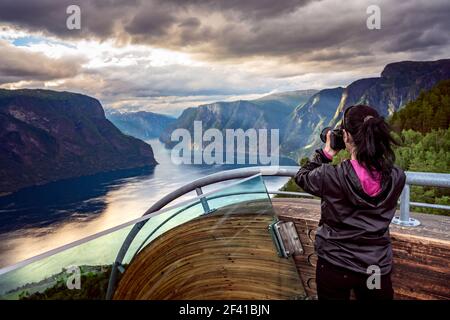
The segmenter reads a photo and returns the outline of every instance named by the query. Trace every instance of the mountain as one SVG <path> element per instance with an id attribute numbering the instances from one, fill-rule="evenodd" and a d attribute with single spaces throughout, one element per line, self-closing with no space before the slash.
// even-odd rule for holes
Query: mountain
<path id="1" fill-rule="evenodd" d="M 294 108 L 300 104 L 304 104 L 308 100 L 310 96 L 318 91 L 313 90 L 300 90 L 295 91 L 271 94 L 255 100 L 242 100 L 230 102 L 218 102 L 185 109 L 178 119 L 161 134 L 160 140 L 170 147 L 175 143 L 170 140 L 170 135 L 173 130 L 179 128 L 184 128 L 189 130 L 192 134 L 194 121 L 202 121 L 203 129 L 216 128 L 220 130 L 231 129 L 241 129 L 246 130 L 251 128 L 260 129 L 280 129 L 280 138 L 285 134 L 286 124 Z"/>
<path id="2" fill-rule="evenodd" d="M 304 104 L 297 107 L 293 112 L 287 124 L 287 128 L 286 133 L 282 140 L 282 147 L 281 151 L 284 153 L 288 153 L 294 150 L 297 150 L 310 144 L 314 139 L 313 137 L 319 136 L 322 129 L 328 123 L 335 113 L 335 106 L 339 104 L 344 88 L 340 87 L 322 90 L 315 94 Z"/>
<path id="3" fill-rule="evenodd" d="M 309 139 L 299 137 L 297 143 L 290 143 L 296 139 L 292 134 L 292 139 L 286 139 L 287 143 L 282 146 L 282 150 L 295 152 L 297 157 L 307 156 L 321 144 L 319 134 L 325 126 L 334 126 L 341 120 L 343 112 L 347 107 L 357 104 L 367 104 L 375 108 L 382 116 L 388 116 L 405 106 L 409 102 L 415 100 L 421 92 L 430 89 L 441 80 L 450 79 L 450 59 L 433 61 L 406 61 L 388 64 L 382 72 L 380 77 L 356 80 L 344 89 L 338 103 L 332 99 L 322 106 L 322 110 L 333 110 L 334 114 L 330 117 L 330 112 L 322 112 L 322 118 L 302 112 L 301 108 L 297 108 L 288 126 L 289 130 L 295 132 L 296 126 L 304 126 L 302 119 L 307 119 L 309 130 L 296 129 L 305 135 L 309 135 Z M 310 100 L 314 99 L 313 95 Z"/>
<path id="4" fill-rule="evenodd" d="M 283 92 L 270 94 L 262 97 L 258 99 L 252 100 L 253 103 L 260 105 L 267 106 L 272 108 L 276 107 L 293 109 L 291 108 L 306 103 L 311 96 L 319 91 L 310 89 L 309 90 L 300 90 Z"/>
<path id="5" fill-rule="evenodd" d="M 280 129 L 280 153 L 297 159 L 308 155 L 321 144 L 320 133 L 325 126 L 335 126 L 340 120 L 344 111 L 348 106 L 356 104 L 367 104 L 373 106 L 382 116 L 388 116 L 400 109 L 407 103 L 416 99 L 422 91 L 428 90 L 441 80 L 450 79 L 450 59 L 433 61 L 406 61 L 387 64 L 379 77 L 358 79 L 345 88 L 335 88 L 325 89 L 318 92 L 313 90 L 299 91 L 272 94 L 256 100 L 247 101 L 219 102 L 192 108 L 186 109 L 177 121 L 168 127 L 161 135 L 160 139 L 169 147 L 173 145 L 170 139 L 170 134 L 174 128 L 184 128 L 190 130 L 192 134 L 194 120 L 202 121 L 203 129 L 216 128 L 222 130 L 239 128 L 245 130 L 252 128 Z"/>
<path id="6" fill-rule="evenodd" d="M 124 133 L 144 140 L 154 138 L 158 138 L 165 129 L 177 119 L 166 115 L 143 111 L 137 112 L 128 112 L 124 113 L 118 112 L 107 112 L 106 117 L 118 128 Z"/>
<path id="7" fill-rule="evenodd" d="M 450 78 L 450 59 L 444 59 L 435 61 L 406 61 L 388 64 L 381 73 L 381 77 L 375 78 L 357 80 L 348 86 L 343 94 L 342 99 L 337 109 L 335 119 L 340 117 L 343 111 L 349 106 L 355 104 L 367 104 L 373 106 L 383 116 L 391 115 L 411 101 L 415 100 L 421 92 L 429 90 L 440 81 Z"/>
<path id="8" fill-rule="evenodd" d="M 149 145 L 135 138 L 124 135 L 111 122 L 106 119 L 102 106 L 98 100 L 84 95 L 66 92 L 59 92 L 44 90 L 8 90 L 0 89 L 0 193 L 12 192 L 24 187 L 43 184 L 57 180 L 109 171 L 141 167 L 158 164 L 153 156 L 153 150 Z"/>

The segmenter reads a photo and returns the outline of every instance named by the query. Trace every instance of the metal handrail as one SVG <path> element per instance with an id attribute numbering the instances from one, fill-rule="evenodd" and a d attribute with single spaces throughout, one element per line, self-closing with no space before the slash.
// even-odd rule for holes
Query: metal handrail
<path id="1" fill-rule="evenodd" d="M 401 226 L 412 227 L 420 225 L 420 221 L 414 218 L 410 217 L 410 206 L 425 207 L 437 209 L 441 209 L 450 210 L 450 206 L 414 202 L 410 202 L 410 186 L 413 185 L 435 187 L 441 187 L 450 188 L 450 174 L 438 173 L 412 172 L 406 172 L 406 183 L 404 188 L 400 197 L 400 216 L 396 217 L 392 220 L 393 223 Z"/>
<path id="2" fill-rule="evenodd" d="M 184 200 L 171 206 L 165 206 L 159 210 L 151 212 L 142 216 L 101 231 L 52 249 L 5 267 L 0 268 L 0 276 L 29 265 L 33 263 L 44 259 L 67 250 L 81 245 L 130 226 L 133 226 L 142 222 L 145 224 L 150 219 L 172 210 L 179 209 L 172 217 L 195 205 L 206 203 L 206 198 L 210 200 L 233 195 L 250 194 L 256 194 L 258 193 L 267 194 L 267 191 L 246 191 L 213 195 L 216 193 L 226 189 L 234 185 L 240 184 L 248 180 L 261 176 L 259 173 L 249 177 L 241 179 L 228 185 L 219 188 L 205 193 L 201 192 L 198 196 Z M 210 212 L 210 210 L 204 210 L 204 214 Z"/>
<path id="3" fill-rule="evenodd" d="M 265 176 L 294 177 L 300 167 L 296 166 L 276 166 L 274 167 L 266 166 L 264 167 L 249 167 L 223 171 L 206 176 L 193 181 L 181 187 L 165 196 L 150 207 L 144 214 L 145 215 L 159 210 L 174 200 L 192 191 L 196 191 L 199 196 L 202 192 L 202 187 L 225 181 L 236 179 L 245 178 L 258 174 Z M 419 220 L 414 219 L 409 216 L 409 211 L 410 203 L 409 199 L 410 193 L 410 185 L 414 185 L 438 187 L 450 187 L 450 174 L 415 172 L 406 172 L 406 182 L 405 187 L 400 198 L 400 216 L 393 219 L 393 223 L 405 226 L 416 226 L 420 224 Z M 145 221 L 135 224 L 127 236 L 118 253 L 115 261 L 113 265 L 108 285 L 106 298 L 111 300 L 117 278 L 117 268 L 121 265 L 130 245 L 145 223 Z M 448 206 L 440 206 L 441 209 Z M 449 207 L 444 209 L 450 209 L 450 205 Z"/>

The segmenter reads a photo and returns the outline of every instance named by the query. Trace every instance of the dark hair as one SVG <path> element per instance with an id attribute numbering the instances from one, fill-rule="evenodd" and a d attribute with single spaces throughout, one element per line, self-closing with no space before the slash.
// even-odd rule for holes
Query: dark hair
<path id="1" fill-rule="evenodd" d="M 366 105 L 356 105 L 348 108 L 344 113 L 343 128 L 350 133 L 353 139 L 357 161 L 367 169 L 372 175 L 372 171 L 376 171 L 381 172 L 384 178 L 389 176 L 394 165 L 395 159 L 395 154 L 391 146 L 399 144 L 391 135 L 391 131 L 390 127 L 374 108 Z"/>

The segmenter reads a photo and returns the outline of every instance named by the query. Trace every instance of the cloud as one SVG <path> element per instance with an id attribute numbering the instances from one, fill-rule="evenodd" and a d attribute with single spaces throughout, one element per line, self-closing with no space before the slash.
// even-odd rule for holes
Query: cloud
<path id="1" fill-rule="evenodd" d="M 447 57 L 450 50 L 450 20 L 447 16 L 450 11 L 450 2 L 446 0 L 412 0 L 397 2 L 385 0 L 320 0 L 72 0 L 1 0 L 0 5 L 0 25 L 8 25 L 11 31 L 3 31 L 3 38 L 11 43 L 33 35 L 45 40 L 18 48 L 4 42 L 0 46 L 0 84 L 13 83 L 17 87 L 41 87 L 82 92 L 99 97 L 107 106 L 124 107 L 169 108 L 170 102 L 177 108 L 212 99 L 287 90 L 344 86 L 361 77 L 378 76 L 387 63 L 404 60 L 433 60 Z M 66 7 L 73 4 L 81 6 L 81 30 L 67 30 L 66 25 Z M 368 30 L 366 26 L 366 8 L 374 3 L 381 7 L 381 30 Z"/>
<path id="2" fill-rule="evenodd" d="M 76 76 L 81 71 L 81 61 L 73 57 L 68 57 L 57 59 L 52 59 L 41 53 L 32 52 L 22 48 L 15 47 L 4 41 L 0 41 L 0 84 L 5 84 L 19 81 L 36 80 L 46 81 L 67 78 Z"/>
<path id="3" fill-rule="evenodd" d="M 336 60 L 331 53 L 324 55 L 322 50 L 336 51 L 343 48 L 354 50 L 348 57 L 372 51 L 372 55 L 405 51 L 429 51 L 439 45 L 449 45 L 450 19 L 446 16 L 450 9 L 450 2 L 443 0 L 430 1 L 422 0 L 412 0 L 398 3 L 385 0 L 375 1 L 381 7 L 382 29 L 374 31 L 366 28 L 366 8 L 375 2 L 354 0 L 344 2 L 329 0 L 318 1 L 300 0 L 218 0 L 214 1 L 200 0 L 154 0 L 148 1 L 102 0 L 90 1 L 56 0 L 3 0 L 0 4 L 0 21 L 25 27 L 31 31 L 40 30 L 63 37 L 72 38 L 96 38 L 101 40 L 114 39 L 119 43 L 140 43 L 193 53 L 209 60 L 239 59 L 253 57 L 287 57 L 294 60 L 305 59 L 318 62 Z M 80 4 L 82 15 L 82 31 L 69 31 L 65 26 L 65 8 L 70 4 Z"/>

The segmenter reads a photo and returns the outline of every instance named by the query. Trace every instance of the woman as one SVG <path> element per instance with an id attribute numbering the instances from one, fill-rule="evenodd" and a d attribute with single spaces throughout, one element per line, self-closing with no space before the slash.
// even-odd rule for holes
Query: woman
<path id="1" fill-rule="evenodd" d="M 405 183 L 405 173 L 394 165 L 395 156 L 391 145 L 396 143 L 391 136 L 389 126 L 374 108 L 363 105 L 351 106 L 345 111 L 341 127 L 346 148 L 351 155 L 351 160 L 346 160 L 336 166 L 329 164 L 337 152 L 330 147 L 330 132 L 328 132 L 326 144 L 323 150 L 316 150 L 314 157 L 299 170 L 295 177 L 296 183 L 306 191 L 321 198 L 321 219 L 316 233 L 315 248 L 318 257 L 316 276 L 318 299 L 349 299 L 353 289 L 356 299 L 393 299 L 393 291 L 390 276 L 392 265 L 392 251 L 389 230 L 389 225 L 395 213 L 397 202 Z"/>

